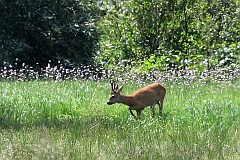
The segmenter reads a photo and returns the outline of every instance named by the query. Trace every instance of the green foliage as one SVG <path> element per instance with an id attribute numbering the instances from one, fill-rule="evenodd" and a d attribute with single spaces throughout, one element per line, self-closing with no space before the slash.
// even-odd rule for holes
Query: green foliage
<path id="1" fill-rule="evenodd" d="M 35 66 L 37 62 L 42 67 L 46 67 L 49 59 L 53 65 L 61 63 L 67 66 L 78 65 L 85 65 L 94 64 L 99 67 L 102 66 L 109 71 L 122 69 L 122 72 L 128 72 L 149 73 L 153 70 L 184 69 L 204 70 L 225 67 L 229 67 L 230 69 L 239 68 L 240 58 L 239 59 L 240 37 L 240 5 L 239 1 L 235 0 L 226 1 L 222 0 L 209 1 L 193 0 L 179 0 L 175 1 L 163 0 L 157 0 L 153 1 L 145 0 L 126 0 L 122 1 L 112 0 L 97 1 L 77 0 L 8 0 L 1 0 L 0 3 L 0 64 L 3 68 L 3 62 L 11 63 L 11 65 L 24 63 L 31 66 Z"/>
<path id="2" fill-rule="evenodd" d="M 58 61 L 64 63 L 65 59 L 71 63 L 75 63 L 90 64 L 91 62 L 92 55 L 97 48 L 98 35 L 95 29 L 94 23 L 96 19 L 97 8 L 92 1 L 64 0 L 9 0 L 2 0 L 0 3 L 0 11 L 1 9 L 0 18 L 0 56 L 1 54 L 0 60 L 1 66 L 3 61 L 12 64 L 17 57 L 21 63 L 25 63 L 34 67 L 38 63 L 42 66 L 47 66 L 49 59 L 54 64 L 58 64 Z"/>
<path id="3" fill-rule="evenodd" d="M 151 69 L 162 70 L 171 68 L 178 69 L 183 69 L 187 68 L 200 70 L 228 66 L 235 68 L 239 67 L 240 39 L 240 16 L 239 3 L 234 0 L 228 1 L 220 0 L 216 1 L 186 0 L 171 1 L 165 0 L 148 1 L 136 0 L 130 0 L 113 3 L 102 3 L 102 9 L 108 11 L 99 24 L 99 29 L 101 36 L 99 44 L 100 48 L 95 59 L 97 64 L 103 64 L 105 68 L 118 70 L 123 67 L 128 68 L 127 66 L 134 67 L 141 67 L 140 71 L 150 71 Z M 122 62 L 120 66 L 118 62 Z"/>

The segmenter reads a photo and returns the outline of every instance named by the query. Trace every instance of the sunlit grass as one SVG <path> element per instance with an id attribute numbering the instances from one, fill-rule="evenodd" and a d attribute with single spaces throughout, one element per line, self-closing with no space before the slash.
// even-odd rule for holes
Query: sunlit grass
<path id="1" fill-rule="evenodd" d="M 128 111 L 128 107 L 121 104 L 109 106 L 106 103 L 110 88 L 108 81 L 85 81 L 65 81 L 61 82 L 43 81 L 18 82 L 14 81 L 10 82 L 0 82 L 1 101 L 0 102 L 0 159 L 120 159 L 228 159 L 240 159 L 240 118 L 239 79 L 233 82 L 204 84 L 197 82 L 188 84 L 180 83 L 173 83 L 165 82 L 165 86 L 167 91 L 164 107 L 163 117 L 158 117 L 152 118 L 150 108 L 144 109 L 142 119 L 137 121 L 132 118 Z M 127 94 L 146 84 L 126 83 L 123 93 Z"/>

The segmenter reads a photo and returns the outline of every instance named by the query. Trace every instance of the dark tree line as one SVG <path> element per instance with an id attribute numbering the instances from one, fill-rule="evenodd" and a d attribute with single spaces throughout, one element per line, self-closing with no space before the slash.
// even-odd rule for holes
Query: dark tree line
<path id="1" fill-rule="evenodd" d="M 97 48 L 98 36 L 95 27 L 95 20 L 96 8 L 91 5 L 91 1 L 63 0 L 1 0 L 0 4 L 0 62 L 3 66 L 3 62 L 11 64 L 18 62 L 27 64 L 31 66 L 37 66 L 35 65 L 46 66 L 49 61 L 54 65 L 60 63 L 67 65 L 87 65 L 92 63 L 92 58 L 93 54 Z"/>

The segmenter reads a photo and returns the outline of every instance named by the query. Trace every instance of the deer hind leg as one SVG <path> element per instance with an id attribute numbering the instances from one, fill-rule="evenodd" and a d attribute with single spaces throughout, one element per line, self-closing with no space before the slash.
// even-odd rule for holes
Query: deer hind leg
<path id="1" fill-rule="evenodd" d="M 161 100 L 158 102 L 159 108 L 159 115 L 162 116 L 163 104 L 163 100 Z"/>
<path id="2" fill-rule="evenodd" d="M 153 118 L 155 115 L 155 105 L 154 103 L 151 107 L 152 113 Z"/>
<path id="3" fill-rule="evenodd" d="M 163 103 L 166 92 L 166 90 L 160 98 L 159 103 L 158 101 L 159 109 L 159 113 L 161 117 L 162 115 L 163 107 Z"/>

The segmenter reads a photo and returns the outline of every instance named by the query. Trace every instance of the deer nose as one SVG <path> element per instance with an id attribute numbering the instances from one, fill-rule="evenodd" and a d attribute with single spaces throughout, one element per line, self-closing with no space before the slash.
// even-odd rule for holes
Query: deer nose
<path id="1" fill-rule="evenodd" d="M 109 101 L 106 103 L 109 105 L 113 104 Z"/>

